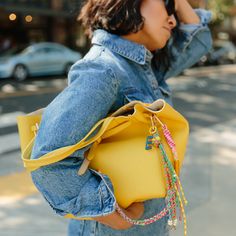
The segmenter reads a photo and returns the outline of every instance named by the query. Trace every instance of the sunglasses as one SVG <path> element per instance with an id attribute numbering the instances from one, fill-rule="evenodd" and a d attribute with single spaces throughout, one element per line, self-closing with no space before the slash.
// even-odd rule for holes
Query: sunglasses
<path id="1" fill-rule="evenodd" d="M 175 0 L 165 0 L 164 3 L 165 1 L 165 5 L 168 15 L 170 16 L 174 14 L 175 14 Z"/>

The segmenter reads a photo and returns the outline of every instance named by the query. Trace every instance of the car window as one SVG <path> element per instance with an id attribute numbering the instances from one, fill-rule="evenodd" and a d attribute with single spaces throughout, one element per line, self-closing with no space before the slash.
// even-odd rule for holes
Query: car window
<path id="1" fill-rule="evenodd" d="M 54 47 L 56 48 L 52 47 L 45 47 L 45 51 L 48 53 L 63 53 L 64 50 L 63 50 L 59 48 L 58 48 Z"/>
<path id="2" fill-rule="evenodd" d="M 38 48 L 40 49 L 36 49 L 34 53 L 37 54 L 46 53 L 46 52 L 45 48 Z"/>

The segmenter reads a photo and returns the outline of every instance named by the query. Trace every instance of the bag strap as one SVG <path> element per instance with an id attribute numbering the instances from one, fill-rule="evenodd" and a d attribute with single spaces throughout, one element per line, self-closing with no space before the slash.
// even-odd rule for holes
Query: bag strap
<path id="1" fill-rule="evenodd" d="M 75 144 L 57 149 L 42 156 L 40 158 L 31 160 L 30 158 L 31 156 L 33 145 L 34 145 L 35 137 L 31 140 L 22 153 L 22 159 L 25 167 L 30 171 L 36 170 L 42 166 L 48 165 L 54 163 L 63 159 L 67 157 L 79 149 L 81 149 L 87 146 L 96 141 L 97 141 L 98 144 L 101 140 L 101 137 L 106 130 L 110 123 L 116 116 L 120 115 L 126 111 L 134 108 L 136 106 L 135 105 L 139 104 L 145 107 L 149 105 L 139 101 L 133 101 L 125 105 L 109 116 L 97 122 L 93 128 L 90 131 L 82 140 Z M 101 125 L 102 125 L 101 129 L 99 131 L 95 136 L 88 140 L 86 139 Z M 160 99 L 151 104 L 162 104 L 163 107 L 164 101 Z M 110 133 L 111 134 L 115 134 L 113 133 L 120 131 L 118 130 L 119 129 L 115 130 L 112 129 Z M 37 111 L 41 115 L 44 109 L 41 109 Z M 92 154 L 90 158 L 89 156 L 89 162 L 92 158 Z M 125 126 L 121 127 L 125 129 Z M 86 166 L 88 167 L 88 162 Z"/>
<path id="2" fill-rule="evenodd" d="M 117 116 L 123 113 L 128 110 L 133 109 L 136 104 L 147 105 L 139 101 L 132 101 L 119 109 L 114 113 L 107 117 L 97 122 L 86 136 L 76 144 L 60 148 L 46 154 L 37 159 L 30 159 L 35 139 L 35 137 L 31 140 L 25 149 L 22 153 L 22 158 L 25 168 L 30 171 L 33 171 L 41 167 L 60 161 L 69 156 L 76 151 L 85 147 L 95 142 L 89 153 L 88 157 L 86 157 L 78 173 L 80 175 L 84 174 L 88 167 L 91 160 L 93 159 L 96 147 L 101 141 L 101 137 L 104 133 L 106 131 L 105 137 L 106 138 L 120 131 L 128 126 L 130 122 L 125 122 L 117 127 L 111 129 L 111 130 L 107 131 L 106 130 L 109 125 L 112 120 Z M 101 124 L 102 126 L 101 128 L 95 136 L 87 140 L 88 137 L 93 134 L 93 133 Z M 43 110 L 40 110 L 41 114 Z"/>
<path id="3" fill-rule="evenodd" d="M 37 169 L 43 166 L 51 164 L 59 161 L 69 156 L 76 151 L 85 147 L 89 145 L 97 140 L 100 141 L 99 139 L 105 131 L 114 117 L 108 117 L 101 120 L 95 124 L 95 125 L 85 137 L 77 143 L 76 144 L 60 148 L 46 154 L 37 159 L 30 159 L 35 139 L 35 137 L 31 140 L 25 149 L 22 154 L 22 159 L 27 170 L 32 171 Z M 89 139 L 88 139 L 101 124 L 102 126 L 101 128 L 96 135 Z"/>

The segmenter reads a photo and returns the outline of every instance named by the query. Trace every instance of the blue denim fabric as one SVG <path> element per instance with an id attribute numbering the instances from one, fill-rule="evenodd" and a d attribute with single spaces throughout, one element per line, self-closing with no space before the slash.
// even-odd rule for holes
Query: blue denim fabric
<path id="1" fill-rule="evenodd" d="M 55 149 L 76 143 L 84 137 L 96 122 L 130 101 L 137 100 L 150 103 L 157 99 L 162 98 L 171 104 L 171 92 L 166 82 L 169 77 L 175 76 L 198 61 L 200 57 L 208 52 L 212 44 L 211 34 L 207 25 L 211 17 L 209 12 L 198 9 L 197 13 L 201 19 L 201 23 L 197 25 L 181 25 L 168 43 L 170 58 L 170 65 L 167 69 L 164 64 L 157 64 L 158 52 L 152 53 L 143 46 L 124 39 L 118 36 L 110 34 L 103 30 L 95 31 L 92 41 L 92 47 L 85 57 L 73 65 L 68 76 L 68 85 L 45 109 L 33 149 L 31 158 L 35 159 Z M 90 169 L 82 176 L 78 176 L 77 172 L 82 162 L 85 152 L 89 147 L 77 151 L 67 158 L 57 163 L 42 167 L 32 173 L 32 178 L 36 186 L 54 211 L 61 216 L 71 213 L 79 217 L 87 217 L 104 216 L 115 211 L 115 200 L 113 187 L 109 177 Z M 86 221 L 70 220 L 68 235 L 73 236 L 90 236 L 95 235 L 99 236 L 118 235 L 137 236 L 150 235 L 163 236 L 168 235 L 166 217 L 153 224 L 144 227 L 140 226 L 135 226 L 127 230 L 114 230 L 95 221 Z M 142 218 L 152 217 L 164 207 L 164 198 L 145 201 L 145 212 Z"/>

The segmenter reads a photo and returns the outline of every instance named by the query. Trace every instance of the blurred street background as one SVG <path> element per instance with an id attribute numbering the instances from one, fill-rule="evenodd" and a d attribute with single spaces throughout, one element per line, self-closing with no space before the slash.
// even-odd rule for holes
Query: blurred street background
<path id="1" fill-rule="evenodd" d="M 43 107 L 50 103 L 56 95 L 67 86 L 67 73 L 73 63 L 81 58 L 89 48 L 89 42 L 76 18 L 82 1 L 67 0 L 1 0 L 0 5 L 0 223 L 0 236 L 66 236 L 67 220 L 55 215 L 35 188 L 32 183 L 28 173 L 24 170 L 20 156 L 20 149 L 16 123 L 16 119 L 18 115 L 26 114 Z M 175 108 L 184 114 L 190 123 L 191 131 L 187 154 L 181 176 L 183 184 L 189 203 L 187 210 L 189 236 L 232 236 L 236 235 L 234 224 L 236 208 L 234 201 L 236 197 L 235 183 L 236 175 L 236 0 L 190 0 L 191 4 L 195 7 L 205 7 L 213 11 L 213 20 L 210 25 L 214 41 L 213 49 L 191 68 L 185 71 L 179 76 L 168 80 L 173 91 Z M 184 234 L 180 225 L 176 231 L 170 234 L 179 236 Z"/>

